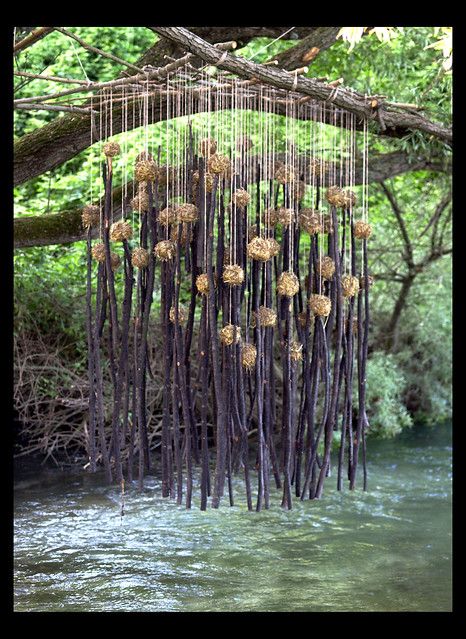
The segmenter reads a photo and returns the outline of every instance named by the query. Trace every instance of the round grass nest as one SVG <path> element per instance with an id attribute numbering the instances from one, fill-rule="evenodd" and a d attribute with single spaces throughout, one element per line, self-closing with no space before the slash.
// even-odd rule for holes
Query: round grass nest
<path id="1" fill-rule="evenodd" d="M 209 158 L 208 165 L 208 169 L 210 173 L 216 174 L 220 174 L 227 173 L 231 168 L 231 164 L 230 160 L 227 156 L 215 153 Z"/>
<path id="2" fill-rule="evenodd" d="M 149 263 L 149 254 L 147 250 L 142 247 L 138 247 L 133 250 L 131 257 L 131 262 L 134 267 L 141 269 L 147 267 Z"/>
<path id="3" fill-rule="evenodd" d="M 372 228 L 370 224 L 362 220 L 357 220 L 354 225 L 354 237 L 358 239 L 367 239 L 371 236 L 372 232 Z"/>
<path id="4" fill-rule="evenodd" d="M 309 208 L 306 208 L 301 210 L 299 214 L 299 222 L 301 229 L 308 233 L 309 235 L 313 235 L 322 232 L 322 226 L 320 217 L 317 211 Z"/>
<path id="5" fill-rule="evenodd" d="M 205 192 L 208 193 L 212 192 L 213 188 L 214 180 L 213 174 L 206 172 L 204 174 L 204 178 Z M 193 193 L 196 197 L 199 186 L 199 181 L 200 177 L 199 175 L 199 171 L 193 171 Z"/>
<path id="6" fill-rule="evenodd" d="M 209 283 L 208 274 L 206 273 L 201 273 L 203 274 L 199 274 L 196 278 L 196 285 L 197 289 L 200 294 L 207 295 L 209 292 Z M 216 286 L 216 277 L 214 274 L 214 286 Z"/>
<path id="7" fill-rule="evenodd" d="M 170 231 L 170 239 L 174 242 L 180 241 L 181 245 L 186 245 L 186 243 L 191 243 L 193 238 L 193 234 L 192 229 L 189 228 L 187 224 L 183 223 L 184 224 L 175 224 L 171 226 Z"/>
<path id="8" fill-rule="evenodd" d="M 254 311 L 253 310 L 251 322 L 251 327 L 255 328 L 257 324 L 257 317 L 259 320 L 260 327 L 271 327 L 275 326 L 277 320 L 277 316 L 276 312 L 272 309 L 265 306 L 259 306 L 258 312 Z"/>
<path id="9" fill-rule="evenodd" d="M 335 272 L 335 263 L 333 259 L 329 256 L 323 256 L 319 261 L 318 267 L 321 277 L 326 280 L 331 280 Z"/>
<path id="10" fill-rule="evenodd" d="M 342 276 L 341 280 L 341 284 L 343 297 L 347 298 L 352 297 L 358 293 L 359 289 L 359 280 L 357 277 L 347 274 Z"/>
<path id="11" fill-rule="evenodd" d="M 291 360 L 295 362 L 299 361 L 303 359 L 303 344 L 300 344 L 302 343 L 296 341 L 292 341 L 289 346 L 290 352 L 290 356 Z"/>
<path id="12" fill-rule="evenodd" d="M 164 261 L 168 261 L 174 258 L 176 253 L 176 247 L 174 242 L 170 240 L 162 240 L 157 243 L 154 249 L 154 254 L 159 260 Z"/>
<path id="13" fill-rule="evenodd" d="M 224 265 L 223 274 L 223 279 L 224 283 L 230 286 L 237 286 L 242 284 L 244 280 L 244 272 L 241 266 L 234 264 Z"/>
<path id="14" fill-rule="evenodd" d="M 219 332 L 219 338 L 222 343 L 227 346 L 231 346 L 234 341 L 239 344 L 241 337 L 241 328 L 232 324 L 226 324 Z"/>
<path id="15" fill-rule="evenodd" d="M 178 308 L 178 323 L 179 325 L 183 325 L 186 321 L 187 317 L 187 313 L 185 307 L 179 303 Z M 169 315 L 169 321 L 175 324 L 176 314 L 176 308 L 177 307 L 173 306 L 170 308 Z"/>
<path id="16" fill-rule="evenodd" d="M 110 228 L 110 241 L 122 241 L 131 239 L 133 234 L 133 230 L 131 224 L 126 221 L 120 220 L 112 224 Z"/>
<path id="17" fill-rule="evenodd" d="M 143 184 L 141 182 L 138 194 L 134 197 L 133 197 L 130 203 L 131 210 L 139 213 L 143 213 L 148 212 L 149 208 L 149 196 L 145 188 L 142 188 Z"/>
<path id="18" fill-rule="evenodd" d="M 346 200 L 343 189 L 335 185 L 328 187 L 325 196 L 327 201 L 333 206 L 339 208 L 344 206 Z"/>
<path id="19" fill-rule="evenodd" d="M 178 205 L 177 209 L 177 213 L 179 221 L 185 223 L 192 223 L 197 221 L 199 217 L 199 213 L 198 208 L 194 204 L 188 203 L 183 203 Z"/>
<path id="20" fill-rule="evenodd" d="M 86 229 L 100 225 L 100 207 L 97 205 L 91 205 L 86 205 L 83 209 L 81 217 L 82 221 L 82 226 Z"/>
<path id="21" fill-rule="evenodd" d="M 93 259 L 97 261 L 102 263 L 105 262 L 105 247 L 103 243 L 98 243 L 93 245 L 91 251 Z"/>
<path id="22" fill-rule="evenodd" d="M 162 226 L 166 226 L 174 224 L 178 222 L 177 208 L 169 206 L 160 211 L 158 215 L 158 221 Z"/>
<path id="23" fill-rule="evenodd" d="M 260 261 L 266 261 L 271 258 L 271 246 L 268 240 L 264 238 L 255 237 L 248 243 L 247 248 L 247 254 L 248 258 Z"/>
<path id="24" fill-rule="evenodd" d="M 152 160 L 147 159 L 136 162 L 135 167 L 135 180 L 140 183 L 147 182 L 152 182 L 156 179 L 158 172 L 158 168 L 155 162 Z"/>
<path id="25" fill-rule="evenodd" d="M 275 212 L 275 217 L 276 223 L 280 224 L 285 227 L 289 226 L 294 222 L 295 216 L 295 211 L 291 208 L 279 207 Z"/>
<path id="26" fill-rule="evenodd" d="M 235 190 L 232 196 L 232 202 L 235 206 L 239 208 L 243 208 L 247 206 L 251 200 L 251 196 L 245 189 L 239 188 Z"/>
<path id="27" fill-rule="evenodd" d="M 269 246 L 270 256 L 273 257 L 277 256 L 280 252 L 281 248 L 280 243 L 274 238 L 269 238 L 265 241 L 267 241 Z"/>
<path id="28" fill-rule="evenodd" d="M 252 344 L 248 343 L 243 345 L 241 349 L 241 363 L 243 367 L 248 370 L 254 368 L 256 361 L 257 355 L 257 351 L 256 347 Z"/>
<path id="29" fill-rule="evenodd" d="M 316 294 L 312 294 L 309 299 L 308 304 L 311 311 L 314 315 L 322 317 L 326 317 L 330 314 L 331 310 L 331 302 L 330 298 L 324 295 Z"/>
<path id="30" fill-rule="evenodd" d="M 102 146 L 103 153 L 106 157 L 111 158 L 116 156 L 120 154 L 121 149 L 119 144 L 115 142 L 107 142 Z"/>
<path id="31" fill-rule="evenodd" d="M 299 290 L 299 282 L 298 278 L 295 273 L 291 271 L 287 271 L 282 273 L 278 279 L 277 284 L 277 290 L 280 296 L 293 297 Z"/>

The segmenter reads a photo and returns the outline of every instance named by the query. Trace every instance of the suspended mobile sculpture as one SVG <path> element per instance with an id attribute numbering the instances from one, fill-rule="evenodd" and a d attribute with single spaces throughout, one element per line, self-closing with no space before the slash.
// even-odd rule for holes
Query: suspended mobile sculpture
<path id="1" fill-rule="evenodd" d="M 233 506 L 233 475 L 243 474 L 247 508 L 269 508 L 271 483 L 282 492 L 282 506 L 290 510 L 294 499 L 319 499 L 334 462 L 338 490 L 346 481 L 353 490 L 360 465 L 366 489 L 366 429 L 365 388 L 369 322 L 369 288 L 372 282 L 367 270 L 367 243 L 372 231 L 368 218 L 368 122 L 358 123 L 354 114 L 301 95 L 218 73 L 215 77 L 186 63 L 160 79 L 100 91 L 98 119 L 104 193 L 99 202 L 85 207 L 81 219 L 87 231 L 87 321 L 89 364 L 89 452 L 91 472 L 102 464 L 109 482 L 138 479 L 141 489 L 146 474 L 152 472 L 148 434 L 157 426 L 146 419 L 146 379 L 151 367 L 163 370 L 163 414 L 160 434 L 162 495 L 190 508 L 195 497 L 202 508 L 217 507 L 225 493 Z M 148 333 L 154 315 L 163 333 L 163 351 L 149 362 Z M 128 163 L 128 121 L 132 128 L 141 127 L 143 137 L 134 165 Z M 109 365 L 113 396 L 111 416 L 105 413 L 103 369 Z M 112 142 L 114 105 L 120 104 L 123 143 Z M 150 125 L 156 110 L 164 123 L 156 141 Z M 114 219 L 115 198 L 121 198 L 122 220 Z M 200 468 L 199 488 L 194 490 L 195 468 Z M 122 277 L 122 300 L 117 293 L 116 278 Z M 356 176 L 356 159 L 363 173 Z M 112 189 L 121 180 L 121 192 Z"/>

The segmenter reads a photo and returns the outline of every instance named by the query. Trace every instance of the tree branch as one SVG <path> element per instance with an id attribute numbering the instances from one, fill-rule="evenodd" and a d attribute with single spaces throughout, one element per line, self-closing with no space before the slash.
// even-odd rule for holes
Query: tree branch
<path id="1" fill-rule="evenodd" d="M 256 78 L 263 83 L 272 85 L 285 90 L 294 91 L 321 101 L 328 101 L 363 118 L 374 119 L 374 110 L 371 104 L 372 100 L 355 92 L 344 89 L 337 91 L 332 87 L 314 79 L 304 78 L 295 78 L 287 73 L 270 66 L 260 65 L 245 59 L 226 54 L 221 54 L 210 44 L 195 34 L 182 27 L 153 27 L 159 34 L 172 40 L 203 59 L 208 63 L 247 79 Z M 379 118 L 383 123 L 383 134 L 393 137 L 404 137 L 409 131 L 418 130 L 433 135 L 448 143 L 452 143 L 452 130 L 429 120 L 420 115 L 407 112 L 387 110 L 379 100 L 376 105 Z"/>
<path id="2" fill-rule="evenodd" d="M 333 45 L 336 41 L 336 36 L 341 27 L 313 27 L 311 33 L 293 47 L 286 50 L 271 58 L 271 61 L 276 59 L 279 67 L 288 70 L 293 70 L 307 64 L 311 63 L 319 53 Z"/>
<path id="3" fill-rule="evenodd" d="M 400 229 L 406 252 L 406 262 L 410 271 L 414 266 L 413 252 L 411 240 L 410 240 L 401 210 L 396 200 L 394 195 L 382 181 L 380 184 L 391 205 Z"/>
<path id="4" fill-rule="evenodd" d="M 13 52 L 14 50 L 14 55 L 25 49 L 55 30 L 55 27 L 38 27 L 14 45 Z"/>

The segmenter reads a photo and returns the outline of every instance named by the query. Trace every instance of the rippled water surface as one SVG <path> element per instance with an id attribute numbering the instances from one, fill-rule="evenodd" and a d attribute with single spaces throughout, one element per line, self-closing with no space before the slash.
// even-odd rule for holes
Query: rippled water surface
<path id="1" fill-rule="evenodd" d="M 160 497 L 160 481 L 150 478 L 142 495 L 134 487 L 126 492 L 126 516 L 119 518 L 120 495 L 117 489 L 102 486 L 100 477 L 46 473 L 16 477 L 15 495 L 15 611 L 449 611 L 451 607 L 451 430 L 443 426 L 433 431 L 416 431 L 391 442 L 368 442 L 369 491 L 336 492 L 335 477 L 328 478 L 322 501 L 295 502 L 292 512 L 282 511 L 278 493 L 269 512 L 249 513 L 243 502 L 241 481 L 237 485 L 238 501 L 231 509 L 225 502 L 219 510 L 188 511 Z"/>

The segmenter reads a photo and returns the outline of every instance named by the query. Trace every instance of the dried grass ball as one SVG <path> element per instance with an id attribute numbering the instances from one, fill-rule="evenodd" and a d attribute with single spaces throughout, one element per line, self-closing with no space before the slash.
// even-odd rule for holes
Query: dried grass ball
<path id="1" fill-rule="evenodd" d="M 177 210 L 173 207 L 167 207 L 159 212 L 158 217 L 158 221 L 161 225 L 166 226 L 174 224 L 178 221 Z"/>
<path id="2" fill-rule="evenodd" d="M 349 189 L 345 189 L 347 190 L 343 190 L 343 207 L 346 208 L 351 208 L 355 206 L 357 201 L 357 198 L 356 193 Z"/>
<path id="3" fill-rule="evenodd" d="M 256 237 L 249 242 L 247 246 L 247 256 L 251 259 L 262 261 L 266 261 L 271 258 L 271 247 L 268 240 L 264 238 Z"/>
<path id="4" fill-rule="evenodd" d="M 234 343 L 232 342 L 239 343 L 241 338 L 241 330 L 240 326 L 236 326 L 231 324 L 226 324 L 219 332 L 219 337 L 221 342 L 226 345 L 229 346 Z"/>
<path id="5" fill-rule="evenodd" d="M 295 181 L 296 177 L 293 169 L 284 165 L 277 168 L 273 177 L 281 184 L 291 183 Z"/>
<path id="6" fill-rule="evenodd" d="M 254 144 L 252 140 L 249 136 L 245 135 L 238 138 L 236 145 L 237 150 L 239 151 L 243 150 L 247 152 L 248 151 L 254 146 Z"/>
<path id="7" fill-rule="evenodd" d="M 290 350 L 290 356 L 291 360 L 296 362 L 302 360 L 303 356 L 302 352 L 303 348 L 303 346 L 300 342 L 294 341 L 292 341 L 289 346 Z"/>
<path id="8" fill-rule="evenodd" d="M 176 251 L 176 247 L 173 241 L 169 240 L 162 240 L 157 243 L 154 249 L 154 253 L 156 257 L 162 261 L 168 261 L 174 258 Z"/>
<path id="9" fill-rule="evenodd" d="M 308 304 L 311 311 L 314 315 L 322 317 L 326 317 L 330 314 L 331 310 L 331 302 L 330 298 L 324 295 L 314 294 L 309 297 Z"/>
<path id="10" fill-rule="evenodd" d="M 188 228 L 187 224 L 179 224 L 175 225 L 172 225 L 170 231 L 170 238 L 173 242 L 177 242 L 179 240 L 182 245 L 184 245 L 187 243 L 191 243 L 193 238 L 193 234 L 192 230 Z"/>
<path id="11" fill-rule="evenodd" d="M 238 286 L 242 284 L 244 280 L 244 272 L 241 266 L 233 264 L 224 266 L 223 272 L 223 279 L 224 283 L 230 286 Z"/>
<path id="12" fill-rule="evenodd" d="M 105 262 L 105 247 L 103 243 L 96 243 L 98 244 L 94 244 L 91 251 L 93 259 L 97 261 L 102 263 Z"/>
<path id="13" fill-rule="evenodd" d="M 296 275 L 292 271 L 288 271 L 282 273 L 278 279 L 277 284 L 277 289 L 278 293 L 282 296 L 291 297 L 298 293 L 299 289 L 299 281 Z"/>
<path id="14" fill-rule="evenodd" d="M 362 220 L 357 220 L 354 225 L 354 234 L 355 238 L 360 239 L 368 239 L 372 233 L 372 229 L 371 225 L 366 222 Z"/>
<path id="15" fill-rule="evenodd" d="M 285 227 L 290 226 L 294 221 L 295 215 L 294 210 L 290 208 L 281 207 L 276 210 L 276 221 L 280 224 Z"/>
<path id="16" fill-rule="evenodd" d="M 333 206 L 337 207 L 337 208 L 345 206 L 346 198 L 343 189 L 335 185 L 328 187 L 326 194 L 326 198 L 329 203 Z"/>
<path id="17" fill-rule="evenodd" d="M 365 276 L 360 276 L 359 281 L 359 285 L 360 289 L 364 290 L 365 288 L 365 280 L 366 280 Z M 374 283 L 374 277 L 370 275 L 367 275 L 368 285 L 369 289 Z"/>
<path id="18" fill-rule="evenodd" d="M 200 294 L 207 295 L 209 292 L 209 281 L 208 274 L 206 273 L 202 273 L 197 276 L 196 281 L 196 285 L 197 289 Z M 216 279 L 214 275 L 214 288 L 216 285 Z"/>
<path id="19" fill-rule="evenodd" d="M 322 232 L 322 226 L 320 217 L 317 211 L 307 208 L 301 211 L 299 215 L 299 222 L 301 229 L 308 233 L 308 234 L 313 235 Z"/>
<path id="20" fill-rule="evenodd" d="M 232 202 L 239 208 L 243 208 L 250 203 L 251 197 L 249 193 L 245 189 L 239 188 L 232 194 Z"/>
<path id="21" fill-rule="evenodd" d="M 187 316 L 186 309 L 180 303 L 178 306 L 178 324 L 182 325 L 183 324 L 185 323 Z M 169 318 L 170 322 L 175 323 L 176 313 L 176 309 L 173 305 L 170 309 L 169 314 Z"/>
<path id="22" fill-rule="evenodd" d="M 115 142 L 108 142 L 103 145 L 103 152 L 105 156 L 111 158 L 116 156 L 120 154 L 121 149 L 119 144 Z"/>
<path id="23" fill-rule="evenodd" d="M 347 298 L 352 297 L 358 293 L 359 289 L 359 279 L 356 277 L 348 274 L 341 277 L 341 282 L 342 292 L 343 296 Z"/>
<path id="24" fill-rule="evenodd" d="M 188 203 L 181 203 L 177 208 L 177 212 L 179 221 L 185 223 L 190 223 L 198 221 L 199 215 L 198 208 L 194 204 Z"/>
<path id="25" fill-rule="evenodd" d="M 261 327 L 271 327 L 275 326 L 277 320 L 277 316 L 276 312 L 272 309 L 265 306 L 259 306 L 258 312 L 254 311 L 252 315 L 251 325 L 254 329 L 257 324 L 257 317 Z"/>
<path id="26" fill-rule="evenodd" d="M 141 160 L 136 163 L 135 168 L 135 177 L 136 181 L 140 183 L 145 182 L 152 182 L 157 178 L 158 169 L 156 163 L 152 160 Z"/>
<path id="27" fill-rule="evenodd" d="M 208 193 L 212 192 L 214 180 L 213 175 L 208 172 L 204 174 L 204 179 L 205 191 Z M 193 171 L 193 191 L 194 195 L 196 195 L 199 184 L 200 175 L 199 177 L 199 171 Z"/>
<path id="28" fill-rule="evenodd" d="M 138 194 L 131 200 L 130 204 L 131 210 L 139 213 L 143 213 L 148 212 L 149 208 L 149 196 L 146 190 L 140 188 Z"/>
<path id="29" fill-rule="evenodd" d="M 114 271 L 119 267 L 121 263 L 121 259 L 119 255 L 115 253 L 111 253 L 110 256 L 111 267 L 112 271 Z"/>
<path id="30" fill-rule="evenodd" d="M 147 250 L 142 247 L 138 247 L 133 250 L 131 257 L 131 262 L 133 266 L 140 269 L 148 267 L 149 261 L 149 254 Z"/>
<path id="31" fill-rule="evenodd" d="M 219 174 L 226 173 L 231 168 L 231 164 L 230 160 L 227 156 L 215 153 L 210 158 L 208 162 L 208 166 L 209 172 L 215 174 Z"/>
<path id="32" fill-rule="evenodd" d="M 252 344 L 243 344 L 241 351 L 241 363 L 244 368 L 249 370 L 254 368 L 256 361 L 257 355 L 257 351 L 256 347 Z"/>
<path id="33" fill-rule="evenodd" d="M 133 234 L 133 230 L 131 224 L 125 221 L 121 220 L 112 224 L 110 228 L 110 241 L 122 241 L 131 239 Z"/>
<path id="34" fill-rule="evenodd" d="M 208 137 L 200 140 L 198 147 L 200 155 L 207 157 L 216 153 L 217 148 L 217 144 L 216 140 Z"/>
<path id="35" fill-rule="evenodd" d="M 98 226 L 100 222 L 100 207 L 97 205 L 87 205 L 83 208 L 82 215 L 82 226 L 87 229 L 94 226 Z"/>
<path id="36" fill-rule="evenodd" d="M 281 246 L 280 248 L 280 243 L 274 238 L 268 238 L 267 241 L 269 246 L 270 256 L 273 257 L 277 256 L 280 252 Z"/>
<path id="37" fill-rule="evenodd" d="M 323 279 L 327 280 L 331 280 L 335 272 L 335 264 L 332 258 L 328 256 L 323 256 L 319 262 L 319 272 Z"/>

